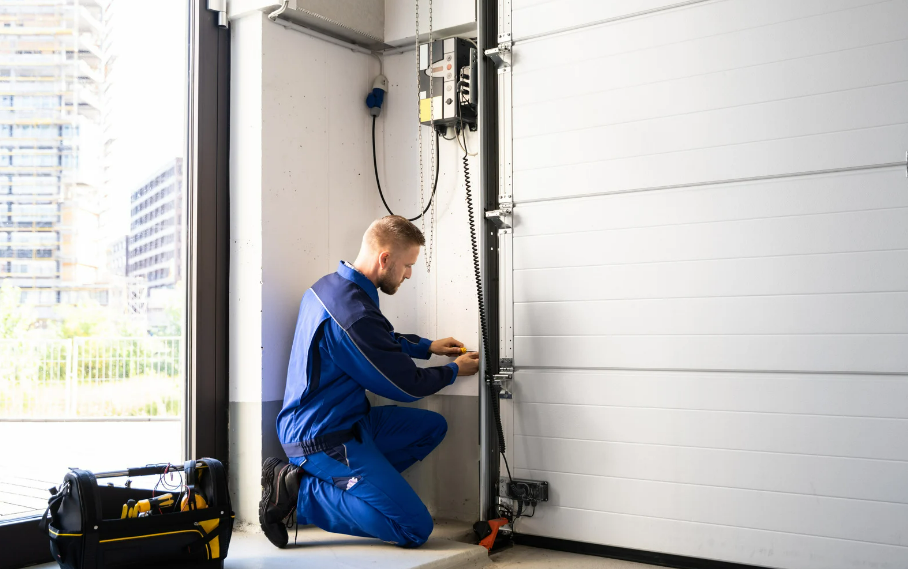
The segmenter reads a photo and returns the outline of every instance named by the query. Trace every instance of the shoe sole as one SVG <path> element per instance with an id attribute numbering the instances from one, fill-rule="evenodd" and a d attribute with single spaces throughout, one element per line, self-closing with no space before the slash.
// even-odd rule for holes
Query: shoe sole
<path id="1" fill-rule="evenodd" d="M 279 548 L 283 548 L 289 540 L 289 536 L 281 540 L 283 545 L 272 540 L 267 526 L 272 524 L 266 524 L 266 512 L 270 502 L 274 479 L 274 472 L 275 468 L 281 461 L 275 458 L 269 458 L 264 463 L 262 469 L 261 482 L 263 491 L 259 509 L 259 515 L 260 527 L 272 543 Z M 285 526 L 279 523 L 282 528 Z"/>

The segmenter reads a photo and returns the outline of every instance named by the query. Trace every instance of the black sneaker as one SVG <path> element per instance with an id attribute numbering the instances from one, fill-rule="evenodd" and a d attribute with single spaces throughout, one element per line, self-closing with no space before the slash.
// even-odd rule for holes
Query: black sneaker
<path id="1" fill-rule="evenodd" d="M 296 512 L 299 489 L 299 476 L 303 475 L 300 468 L 276 458 L 270 457 L 263 462 L 261 482 L 262 488 L 262 496 L 259 508 L 259 519 L 261 527 L 269 541 L 279 548 L 284 548 L 288 542 L 287 524 L 286 519 Z"/>

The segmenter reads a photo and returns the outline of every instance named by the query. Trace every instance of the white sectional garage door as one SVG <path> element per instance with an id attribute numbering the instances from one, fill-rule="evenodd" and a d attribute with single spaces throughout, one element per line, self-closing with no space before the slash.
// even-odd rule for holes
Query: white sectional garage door
<path id="1" fill-rule="evenodd" d="M 513 355 L 516 368 L 509 453 L 516 476 L 550 481 L 551 501 L 516 527 L 527 534 L 751 565 L 795 569 L 908 568 L 908 184 L 905 161 L 908 144 L 908 0 L 715 0 L 684 2 L 661 0 L 512 0 L 513 263 Z"/>

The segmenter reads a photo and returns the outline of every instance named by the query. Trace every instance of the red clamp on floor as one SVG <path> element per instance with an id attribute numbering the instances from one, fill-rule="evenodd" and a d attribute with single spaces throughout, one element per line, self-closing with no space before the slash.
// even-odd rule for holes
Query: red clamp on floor
<path id="1" fill-rule="evenodd" d="M 479 544 L 489 550 L 493 549 L 499 528 L 509 523 L 508 518 L 499 518 L 493 520 L 476 522 L 473 527 L 480 539 Z"/>

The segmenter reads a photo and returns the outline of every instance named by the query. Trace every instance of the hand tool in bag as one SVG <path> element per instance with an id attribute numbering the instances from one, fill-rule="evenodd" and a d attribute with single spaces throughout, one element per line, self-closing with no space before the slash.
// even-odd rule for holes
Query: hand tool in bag
<path id="1" fill-rule="evenodd" d="M 168 493 L 158 497 L 137 501 L 133 500 L 129 500 L 123 507 L 121 515 L 121 519 L 130 518 L 135 518 L 144 513 L 153 511 L 155 509 L 170 506 L 174 504 L 173 495 Z"/>

